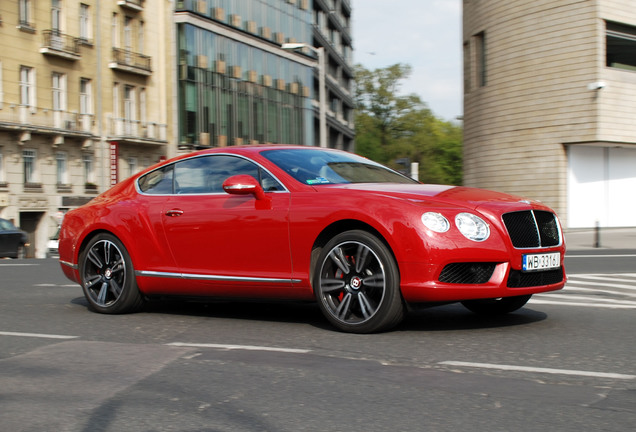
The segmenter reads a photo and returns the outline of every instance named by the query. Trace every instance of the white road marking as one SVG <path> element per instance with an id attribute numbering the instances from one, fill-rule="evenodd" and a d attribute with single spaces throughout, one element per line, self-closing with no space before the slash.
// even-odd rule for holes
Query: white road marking
<path id="1" fill-rule="evenodd" d="M 594 288 L 587 288 L 576 286 L 568 286 L 568 292 L 587 292 L 599 294 L 597 293 L 603 293 L 613 295 L 618 294 L 622 296 L 629 297 L 636 297 L 636 293 L 628 293 L 609 290 L 600 289 Z"/>
<path id="2" fill-rule="evenodd" d="M 572 280 L 567 282 L 566 287 L 581 285 L 594 286 L 621 288 L 629 290 L 636 290 L 636 286 L 632 285 L 628 285 L 613 283 L 612 279 L 605 279 L 605 282 L 597 282 L 578 280 Z"/>
<path id="3" fill-rule="evenodd" d="M 37 338 L 60 339 L 74 339 L 80 337 L 78 336 L 59 335 L 49 334 L 32 333 L 12 332 L 8 332 L 0 331 L 0 336 L 7 336 L 30 337 Z"/>
<path id="4" fill-rule="evenodd" d="M 636 301 L 621 299 L 600 298 L 600 297 L 580 295 L 566 294 L 551 294 L 544 294 L 544 298 L 557 299 L 568 299 L 586 301 L 586 300 L 594 302 L 602 302 L 610 304 L 616 304 L 636 306 Z"/>
<path id="5" fill-rule="evenodd" d="M 453 361 L 445 361 L 437 363 L 441 365 L 479 368 L 512 371 L 517 371 L 537 373 L 551 374 L 568 375 L 604 378 L 622 379 L 629 380 L 636 379 L 636 375 L 623 374 L 586 371 L 565 369 L 559 369 L 521 366 L 496 364 Z"/>
<path id="6" fill-rule="evenodd" d="M 543 300 L 533 297 L 529 302 L 529 304 L 559 305 L 564 306 L 592 307 L 595 308 L 620 309 L 636 309 L 636 305 L 610 304 L 584 303 L 565 301 L 562 302 L 558 301 Z"/>
<path id="7" fill-rule="evenodd" d="M 303 349 L 283 348 L 260 346 L 242 345 L 220 344 L 192 343 L 173 342 L 165 345 L 171 346 L 186 347 L 210 348 L 214 349 L 235 350 L 262 351 L 289 353 L 308 353 L 312 350 Z"/>

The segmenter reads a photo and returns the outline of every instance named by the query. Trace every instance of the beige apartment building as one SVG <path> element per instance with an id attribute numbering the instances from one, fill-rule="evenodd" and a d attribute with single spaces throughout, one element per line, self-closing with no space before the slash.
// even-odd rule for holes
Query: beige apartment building
<path id="1" fill-rule="evenodd" d="M 565 228 L 636 226 L 636 79 L 636 9 L 633 1 L 623 0 L 463 0 L 464 81 L 464 184 L 504 191 L 543 201 L 557 210 Z"/>
<path id="2" fill-rule="evenodd" d="M 171 2 L 135 0 L 1 0 L 0 5 L 0 150 L 0 217 L 9 219 L 29 233 L 31 246 L 26 256 L 45 257 L 47 239 L 54 234 L 65 211 L 83 204 L 118 181 L 176 152 L 176 147 L 167 145 L 172 140 L 173 70 L 170 66 L 173 35 Z"/>

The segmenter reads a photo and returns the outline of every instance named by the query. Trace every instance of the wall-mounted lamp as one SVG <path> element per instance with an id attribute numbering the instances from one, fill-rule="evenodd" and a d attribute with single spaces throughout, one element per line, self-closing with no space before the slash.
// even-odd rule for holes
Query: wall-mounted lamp
<path id="1" fill-rule="evenodd" d="M 602 81 L 595 81 L 597 82 L 593 82 L 587 85 L 588 90 L 600 90 L 606 87 L 607 86 L 606 82 Z"/>

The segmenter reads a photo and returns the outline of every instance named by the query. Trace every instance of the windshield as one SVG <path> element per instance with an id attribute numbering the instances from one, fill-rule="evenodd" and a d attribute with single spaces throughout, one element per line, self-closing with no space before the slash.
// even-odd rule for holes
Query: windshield
<path id="1" fill-rule="evenodd" d="M 399 173 L 365 158 L 347 152 L 316 149 L 282 149 L 280 150 L 269 150 L 262 152 L 262 155 L 300 182 L 310 185 L 355 183 L 417 183 L 416 181 Z"/>

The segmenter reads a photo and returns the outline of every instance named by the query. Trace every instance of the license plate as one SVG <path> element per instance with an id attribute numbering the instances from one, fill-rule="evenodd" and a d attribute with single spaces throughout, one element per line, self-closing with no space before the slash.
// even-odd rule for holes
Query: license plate
<path id="1" fill-rule="evenodd" d="M 559 268 L 561 265 L 560 256 L 560 252 L 555 253 L 535 254 L 527 254 L 523 255 L 523 271 L 536 271 Z"/>

